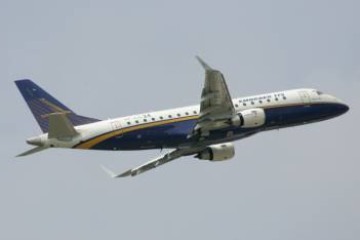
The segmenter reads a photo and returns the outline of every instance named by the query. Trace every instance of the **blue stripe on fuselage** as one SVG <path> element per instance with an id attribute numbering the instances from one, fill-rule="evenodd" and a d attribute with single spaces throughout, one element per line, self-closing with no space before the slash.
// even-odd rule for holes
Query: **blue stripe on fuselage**
<path id="1" fill-rule="evenodd" d="M 251 128 L 231 127 L 224 129 L 212 131 L 207 141 L 211 142 L 236 140 L 258 132 L 260 131 L 286 127 L 324 120 L 340 115 L 345 111 L 341 105 L 342 104 L 318 103 L 319 104 L 303 105 L 283 106 L 265 109 L 266 117 L 266 121 L 263 126 L 256 128 Z M 192 132 L 197 120 L 191 119 L 147 128 L 136 130 L 110 138 L 95 145 L 92 149 L 107 150 L 134 150 L 164 148 L 174 148 L 183 144 L 191 144 L 196 140 L 186 138 Z"/>

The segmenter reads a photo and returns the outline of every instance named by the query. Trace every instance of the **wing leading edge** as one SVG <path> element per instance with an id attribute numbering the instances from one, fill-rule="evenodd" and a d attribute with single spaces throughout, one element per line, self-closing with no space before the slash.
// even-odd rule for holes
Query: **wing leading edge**
<path id="1" fill-rule="evenodd" d="M 169 152 L 165 154 L 147 162 L 137 167 L 128 170 L 122 173 L 118 174 L 114 173 L 110 170 L 103 166 L 102 165 L 103 170 L 109 174 L 112 178 L 117 178 L 131 176 L 135 176 L 142 173 L 155 168 L 169 162 L 179 158 L 183 156 L 190 155 L 194 154 L 200 150 L 196 149 L 176 149 L 174 150 Z"/>

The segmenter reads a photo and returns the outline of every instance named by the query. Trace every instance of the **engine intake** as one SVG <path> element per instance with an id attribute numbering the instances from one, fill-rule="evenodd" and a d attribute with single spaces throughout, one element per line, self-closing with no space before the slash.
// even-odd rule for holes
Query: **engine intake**
<path id="1" fill-rule="evenodd" d="M 243 110 L 234 117 L 231 119 L 231 123 L 233 126 L 247 128 L 252 128 L 264 125 L 266 118 L 265 112 L 263 109 L 259 108 L 255 108 L 251 109 Z"/>
<path id="2" fill-rule="evenodd" d="M 235 151 L 233 143 L 224 143 L 220 144 L 217 144 L 211 145 L 204 150 L 198 153 L 195 157 L 196 158 L 203 160 L 218 161 L 222 161 L 230 159 L 235 155 Z"/>

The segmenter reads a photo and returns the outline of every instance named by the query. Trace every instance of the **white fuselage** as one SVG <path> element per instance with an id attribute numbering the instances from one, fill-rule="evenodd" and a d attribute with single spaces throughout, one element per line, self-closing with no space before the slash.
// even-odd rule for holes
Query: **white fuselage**
<path id="1" fill-rule="evenodd" d="M 64 148 L 68 148 L 91 149 L 95 144 L 91 143 L 91 139 L 97 139 L 95 143 L 100 142 L 102 136 L 115 132 L 119 135 L 126 133 L 128 129 L 141 129 L 141 125 L 147 128 L 160 125 L 164 122 L 175 122 L 179 119 L 197 119 L 199 114 L 200 106 L 198 105 L 190 106 L 140 114 L 111 119 L 75 127 L 80 134 L 69 141 L 69 139 L 64 140 L 54 139 L 48 139 L 47 133 L 33 138 L 28 139 L 28 143 L 40 142 L 46 146 Z M 238 113 L 246 109 L 259 108 L 265 109 L 283 107 L 295 105 L 301 105 L 325 103 L 342 103 L 339 99 L 327 94 L 320 94 L 314 89 L 296 89 L 289 90 L 233 99 L 234 107 Z M 228 139 L 223 140 L 228 142 Z"/>

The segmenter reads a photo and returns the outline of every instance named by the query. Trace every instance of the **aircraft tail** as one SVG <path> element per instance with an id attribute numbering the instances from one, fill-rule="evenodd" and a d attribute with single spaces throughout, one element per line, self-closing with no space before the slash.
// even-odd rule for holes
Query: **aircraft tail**
<path id="1" fill-rule="evenodd" d="M 30 80 L 26 79 L 15 81 L 15 85 L 16 84 L 24 99 L 28 105 L 35 118 L 43 132 L 49 132 L 49 120 L 48 118 L 49 114 L 58 113 L 66 113 L 69 120 L 72 125 L 76 126 L 96 122 L 101 120 L 82 116 L 78 115 L 66 106 L 60 102 L 40 87 Z"/>

